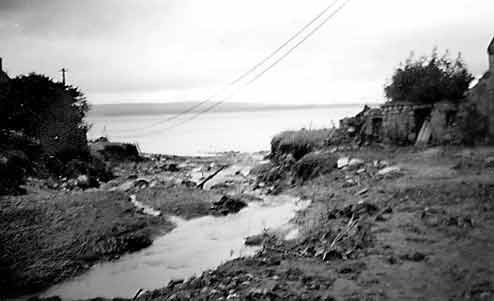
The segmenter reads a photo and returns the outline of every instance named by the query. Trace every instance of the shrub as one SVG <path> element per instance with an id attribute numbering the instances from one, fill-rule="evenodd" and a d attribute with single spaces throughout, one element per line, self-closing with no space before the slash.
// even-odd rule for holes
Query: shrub
<path id="1" fill-rule="evenodd" d="M 465 93 L 468 89 L 471 82 L 474 78 L 468 71 L 460 55 L 454 60 L 449 57 L 447 51 L 442 57 L 438 57 L 437 51 L 435 49 L 430 57 L 424 56 L 418 59 L 414 59 L 412 55 L 403 65 L 396 69 L 392 77 L 391 83 L 384 88 L 386 97 L 392 101 L 408 101 L 416 103 L 422 103 L 431 104 L 442 100 L 457 101 L 463 99 Z"/>
<path id="2" fill-rule="evenodd" d="M 320 175 L 330 173 L 336 168 L 337 164 L 337 158 L 333 153 L 323 152 L 319 153 L 315 152 L 306 155 L 297 162 L 295 164 L 293 167 L 293 172 L 296 178 L 305 181 L 316 177 Z"/>

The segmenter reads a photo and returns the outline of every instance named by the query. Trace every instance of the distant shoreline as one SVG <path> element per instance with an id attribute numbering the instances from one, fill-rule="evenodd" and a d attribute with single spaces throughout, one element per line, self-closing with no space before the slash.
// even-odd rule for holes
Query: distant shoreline
<path id="1" fill-rule="evenodd" d="M 177 114 L 189 110 L 193 113 L 198 113 L 207 108 L 212 104 L 204 104 L 200 106 L 198 102 L 176 102 L 174 103 L 129 103 L 92 105 L 89 114 L 90 117 L 107 116 L 152 115 Z M 268 111 L 290 110 L 307 109 L 316 109 L 335 108 L 348 107 L 363 106 L 367 103 L 338 104 L 333 104 L 321 105 L 317 104 L 295 105 L 281 105 L 261 104 L 239 103 L 226 103 L 216 108 L 211 112 L 245 112 Z M 366 104 L 372 106 L 381 104 L 380 103 L 368 103 Z M 189 108 L 195 108 L 192 110 Z"/>

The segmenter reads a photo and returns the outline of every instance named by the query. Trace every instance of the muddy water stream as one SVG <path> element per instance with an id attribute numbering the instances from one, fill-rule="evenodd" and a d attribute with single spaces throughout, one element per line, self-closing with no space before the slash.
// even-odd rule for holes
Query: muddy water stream
<path id="1" fill-rule="evenodd" d="M 242 256 L 253 255 L 258 248 L 244 246 L 244 240 L 247 236 L 261 233 L 266 228 L 280 230 L 292 239 L 297 229 L 289 223 L 297 211 L 306 207 L 309 203 L 284 195 L 272 197 L 265 197 L 263 202 L 254 202 L 238 213 L 223 217 L 217 217 L 207 216 L 187 221 L 177 218 L 171 218 L 178 225 L 173 231 L 155 240 L 150 247 L 135 253 L 122 256 L 119 260 L 95 265 L 86 273 L 81 276 L 54 286 L 41 295 L 46 296 L 59 295 L 63 300 L 82 299 L 98 297 L 132 297 L 139 288 L 146 289 L 153 289 L 165 286 L 170 280 L 186 278 L 199 274 L 203 271 L 215 267 L 228 260 Z"/>

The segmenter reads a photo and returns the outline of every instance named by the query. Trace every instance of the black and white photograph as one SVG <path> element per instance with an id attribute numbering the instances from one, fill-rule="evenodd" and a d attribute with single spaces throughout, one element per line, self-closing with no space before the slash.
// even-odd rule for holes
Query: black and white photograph
<path id="1" fill-rule="evenodd" d="M 399 300 L 494 301 L 494 1 L 488 0 L 83 0 L 0 0 L 0 301 L 299 300 L 362 301 Z"/>

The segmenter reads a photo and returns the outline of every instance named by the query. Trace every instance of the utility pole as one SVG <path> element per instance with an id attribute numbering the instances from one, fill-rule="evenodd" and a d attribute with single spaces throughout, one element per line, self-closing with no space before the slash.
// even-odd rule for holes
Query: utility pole
<path id="1" fill-rule="evenodd" d="M 62 82 L 65 87 L 66 84 L 66 73 L 69 71 L 65 68 L 63 68 L 59 71 L 62 73 Z"/>

